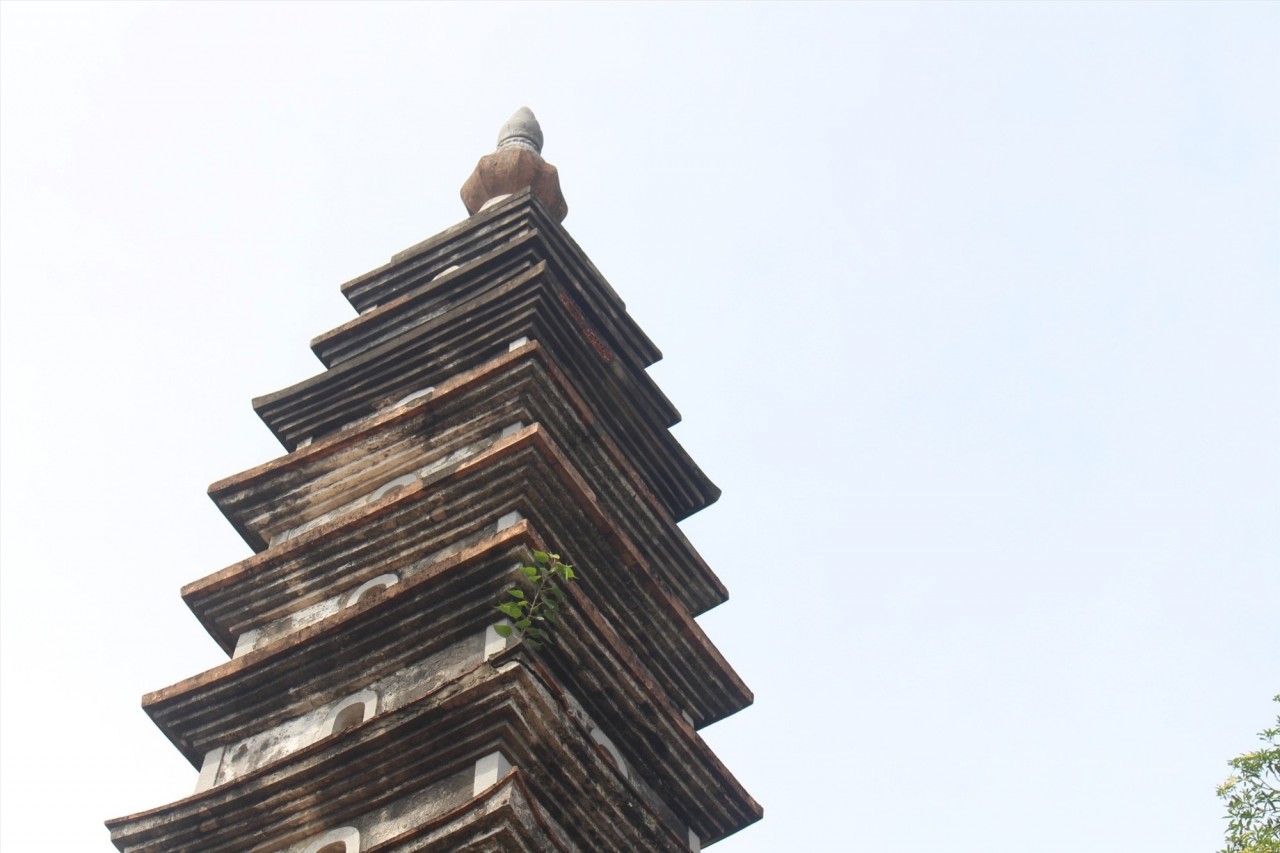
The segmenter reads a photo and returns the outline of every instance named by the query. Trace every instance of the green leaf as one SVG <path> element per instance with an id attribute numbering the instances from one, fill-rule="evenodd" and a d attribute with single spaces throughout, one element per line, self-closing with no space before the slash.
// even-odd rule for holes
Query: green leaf
<path id="1" fill-rule="evenodd" d="M 530 628 L 532 622 L 528 619 L 523 619 L 515 622 L 515 627 L 523 631 Z"/>
<path id="2" fill-rule="evenodd" d="M 550 558 L 546 552 L 535 550 L 532 553 L 536 562 L 542 565 L 547 564 Z"/>
<path id="3" fill-rule="evenodd" d="M 525 599 L 525 595 L 524 591 L 517 588 L 512 589 L 508 590 L 508 594 L 512 597 L 516 599 Z"/>
<path id="4" fill-rule="evenodd" d="M 530 638 L 526 638 L 526 642 L 530 645 L 530 647 L 536 651 L 543 649 L 543 644 L 536 640 Z"/>
<path id="5" fill-rule="evenodd" d="M 496 608 L 513 619 L 520 619 L 524 616 L 522 609 L 516 604 L 512 602 L 505 602 Z"/>
<path id="6" fill-rule="evenodd" d="M 529 579 L 535 579 L 538 574 L 538 569 L 532 566 L 525 566 L 521 568 L 521 572 Z"/>
<path id="7" fill-rule="evenodd" d="M 492 626 L 495 632 L 501 637 L 508 638 L 512 636 L 513 632 L 512 626 L 501 623 L 497 623 Z"/>

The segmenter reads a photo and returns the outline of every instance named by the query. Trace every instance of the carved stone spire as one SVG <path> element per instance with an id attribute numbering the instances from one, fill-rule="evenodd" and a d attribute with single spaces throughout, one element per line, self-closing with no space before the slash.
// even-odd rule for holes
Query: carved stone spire
<path id="1" fill-rule="evenodd" d="M 531 146 L 536 153 L 541 153 L 544 139 L 540 125 L 531 110 L 527 106 L 523 106 L 510 117 L 500 130 L 498 141 L 498 150 L 513 145 Z"/>
<path id="2" fill-rule="evenodd" d="M 557 221 L 563 221 L 569 209 L 560 189 L 557 169 L 542 158 L 543 134 L 535 116 L 527 107 L 521 107 L 501 128 L 496 152 L 483 156 L 461 190 L 461 196 L 469 214 L 474 215 L 486 207 L 518 191 L 529 188 Z"/>

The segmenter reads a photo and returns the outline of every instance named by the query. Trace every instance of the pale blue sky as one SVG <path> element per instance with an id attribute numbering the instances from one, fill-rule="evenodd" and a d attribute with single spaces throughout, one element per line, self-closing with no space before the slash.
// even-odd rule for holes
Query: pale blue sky
<path id="1" fill-rule="evenodd" d="M 1280 664 L 1280 4 L 443 5 L 5 4 L 0 9 L 0 438 L 3 442 L 0 616 L 0 847 L 59 851 L 110 850 L 102 820 L 185 797 L 197 776 L 138 707 L 140 695 L 216 664 L 222 655 L 179 600 L 178 588 L 249 553 L 204 494 L 206 485 L 282 452 L 248 401 L 320 371 L 307 340 L 353 316 L 337 286 L 466 216 L 456 192 L 507 116 L 524 103 L 538 113 L 571 210 L 565 224 L 667 356 L 651 372 L 686 418 L 675 433 L 726 494 L 683 527 L 733 596 L 700 621 L 757 695 L 757 705 L 703 733 L 767 811 L 764 822 L 713 848 L 726 853 L 823 850 L 1096 853 L 1201 853 L 1220 843 L 1223 821 L 1212 789 L 1273 715 Z"/>

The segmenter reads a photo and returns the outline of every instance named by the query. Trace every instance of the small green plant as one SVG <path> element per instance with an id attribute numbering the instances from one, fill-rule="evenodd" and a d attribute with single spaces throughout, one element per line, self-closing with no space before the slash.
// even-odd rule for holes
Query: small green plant
<path id="1" fill-rule="evenodd" d="M 515 635 L 536 651 L 552 641 L 549 629 L 558 623 L 559 613 L 564 603 L 564 592 L 560 585 L 575 580 L 576 576 L 571 566 L 561 562 L 559 555 L 533 550 L 534 565 L 522 566 L 523 583 L 506 590 L 503 602 L 495 608 L 511 619 L 512 624 L 499 623 L 492 626 L 500 636 L 507 638 Z"/>

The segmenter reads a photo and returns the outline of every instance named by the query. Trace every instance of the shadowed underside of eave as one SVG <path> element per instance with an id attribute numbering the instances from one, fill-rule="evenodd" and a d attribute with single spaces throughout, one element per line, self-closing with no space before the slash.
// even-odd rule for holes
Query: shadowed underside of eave
<path id="1" fill-rule="evenodd" d="M 284 607 L 301 608 L 390 569 L 394 570 L 420 559 L 513 510 L 528 518 L 553 550 L 560 550 L 580 567 L 579 586 L 643 655 L 669 692 L 682 698 L 700 728 L 749 704 L 750 693 L 686 609 L 668 589 L 650 560 L 601 509 L 554 441 L 536 425 L 530 425 L 437 481 L 407 488 L 394 497 L 299 538 L 281 549 L 282 554 L 297 554 L 296 560 L 263 566 L 271 551 L 254 559 L 256 571 L 222 579 L 211 595 L 187 594 L 189 604 L 206 625 L 259 612 L 262 619 L 278 615 Z M 461 508 L 441 522 L 434 516 L 441 507 Z M 234 626 L 246 630 L 256 623 Z"/>
<path id="2" fill-rule="evenodd" d="M 118 849 L 131 853 L 184 850 L 218 853 L 244 850 L 244 839 L 300 840 L 323 817 L 323 825 L 339 825 L 428 783 L 456 772 L 478 756 L 497 749 L 529 777 L 531 790 L 579 849 L 592 851 L 683 850 L 685 840 L 676 836 L 630 787 L 597 743 L 575 724 L 567 708 L 532 671 L 519 646 L 498 661 L 483 664 L 416 703 L 372 719 L 362 727 L 327 738 L 253 774 L 167 806 L 107 823 Z M 709 786 L 702 794 L 693 828 L 709 843 L 760 818 L 760 808 L 748 796 Z"/>
<path id="3" fill-rule="evenodd" d="M 545 533 L 534 533 L 528 522 L 522 522 L 425 568 L 418 575 L 408 575 L 371 606 L 360 604 L 293 632 L 265 647 L 144 697 L 144 706 L 155 722 L 195 765 L 209 749 L 307 712 L 311 706 L 284 700 L 286 684 L 291 696 L 319 698 L 354 691 L 361 682 L 391 673 L 470 632 L 480 631 L 494 619 L 491 606 L 510 582 L 511 568 L 533 547 L 546 548 Z M 698 728 L 739 710 L 752 702 L 752 694 L 695 622 L 652 587 L 636 586 L 644 568 L 623 574 L 592 573 L 584 566 L 584 578 L 572 588 L 619 638 L 668 701 L 689 712 Z M 420 492 L 398 497 L 397 503 L 411 504 Z M 548 530 L 546 518 L 530 517 L 535 526 Z M 524 467 L 518 454 L 509 458 L 517 470 Z M 524 453 L 542 456 L 535 442 Z"/>
<path id="4" fill-rule="evenodd" d="M 421 851 L 460 853 L 567 853 L 574 848 L 563 832 L 552 826 L 532 796 L 521 772 L 513 768 L 496 786 L 460 806 L 403 834 L 368 848 L 364 853 L 417 853 Z"/>
<path id="5" fill-rule="evenodd" d="M 353 426 L 410 395 L 438 386 L 506 352 L 515 341 L 538 340 L 590 409 L 600 427 L 645 477 L 646 485 L 661 498 L 672 516 L 679 520 L 715 501 L 720 493 L 669 432 L 678 415 L 644 373 L 629 372 L 606 352 L 602 353 L 573 317 L 576 309 L 544 262 L 506 281 L 495 284 L 461 306 L 410 329 L 323 374 L 254 401 L 255 408 L 286 447 L 292 450 L 305 440 L 316 440 Z"/>
<path id="6" fill-rule="evenodd" d="M 536 423 L 548 430 L 605 512 L 633 541 L 645 543 L 646 553 L 669 589 L 695 616 L 727 600 L 727 591 L 621 451 L 599 427 L 590 410 L 537 342 L 531 342 L 445 384 L 430 396 L 412 402 L 333 437 L 210 486 L 210 496 L 256 551 L 266 547 L 268 539 L 334 512 L 396 476 L 432 468 L 432 477 L 450 475 L 448 470 L 432 467 L 498 440 L 501 431 L 514 425 Z M 210 623 L 190 594 L 222 584 L 230 572 L 221 572 L 185 588 L 184 596 L 209 627 Z M 473 510 L 464 500 L 447 508 L 452 520 Z M 236 639 L 211 626 L 215 637 L 228 650 Z M 242 619 L 233 634 L 245 630 Z"/>
<path id="7" fill-rule="evenodd" d="M 444 278 L 452 267 L 463 268 L 532 232 L 539 232 L 548 240 L 558 266 L 567 271 L 590 306 L 593 314 L 606 318 L 608 326 L 618 328 L 621 333 L 611 339 L 615 349 L 631 355 L 630 360 L 639 370 L 661 359 L 661 352 L 627 313 L 625 303 L 561 224 L 557 223 L 534 196 L 526 190 L 514 194 L 508 199 L 396 255 L 391 262 L 343 284 L 339 289 L 361 316 Z"/>

